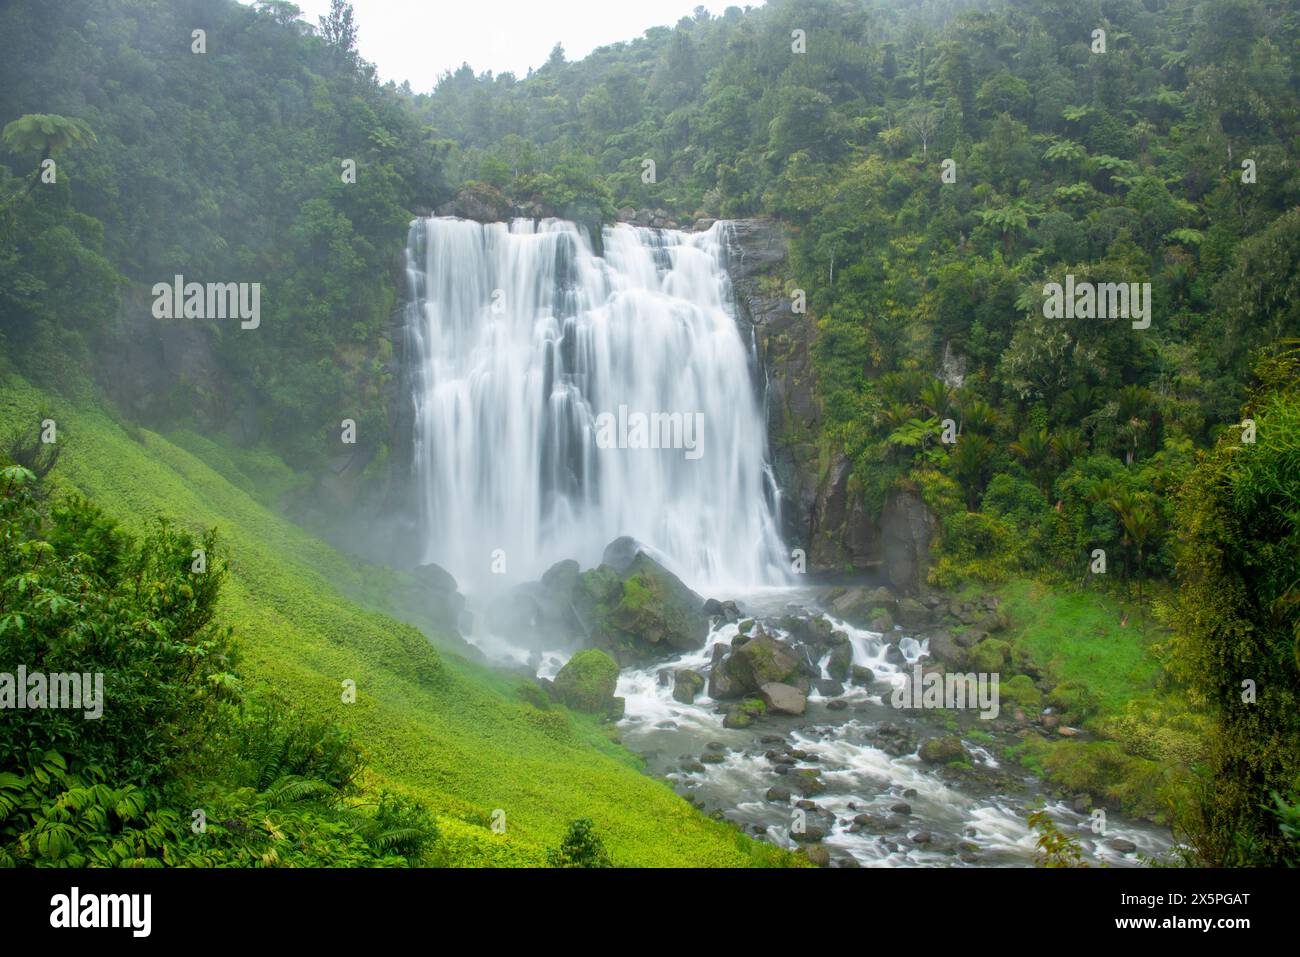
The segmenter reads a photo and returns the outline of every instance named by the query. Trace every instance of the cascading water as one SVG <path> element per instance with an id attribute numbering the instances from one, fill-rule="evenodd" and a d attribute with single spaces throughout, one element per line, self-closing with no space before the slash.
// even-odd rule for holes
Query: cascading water
<path id="1" fill-rule="evenodd" d="M 776 490 L 768 469 L 765 420 L 753 378 L 752 351 L 734 321 L 724 260 L 727 225 L 696 234 L 616 226 L 603 232 L 603 257 L 596 256 L 584 232 L 564 221 L 483 224 L 450 218 L 427 218 L 412 223 L 407 250 L 415 421 L 415 466 L 426 561 L 438 563 L 471 588 L 505 580 L 535 579 L 558 559 L 575 558 L 585 567 L 598 563 L 606 543 L 627 534 L 654 548 L 661 560 L 691 585 L 757 585 L 785 580 Z"/>

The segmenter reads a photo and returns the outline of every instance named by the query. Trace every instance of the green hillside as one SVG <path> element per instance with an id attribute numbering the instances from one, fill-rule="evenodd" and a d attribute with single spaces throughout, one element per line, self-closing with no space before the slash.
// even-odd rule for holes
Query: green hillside
<path id="1" fill-rule="evenodd" d="M 432 645 L 417 629 L 344 597 L 344 593 L 385 600 L 379 573 L 349 559 L 274 514 L 191 453 L 151 431 L 125 430 L 100 412 L 66 403 L 11 377 L 0 388 L 0 418 L 9 423 L 55 418 L 66 450 L 52 478 L 89 496 L 132 531 L 142 531 L 158 516 L 195 528 L 216 527 L 230 558 L 231 573 L 221 595 L 220 616 L 235 629 L 246 687 L 270 687 L 307 711 L 330 717 L 350 729 L 369 754 L 371 783 L 415 796 L 434 810 L 450 862 L 460 865 L 545 864 L 545 848 L 557 846 L 572 819 L 591 817 L 617 865 L 629 866 L 733 866 L 781 862 L 785 855 L 704 817 L 660 782 L 641 774 L 639 760 L 616 743 L 593 720 L 558 708 L 542 712 L 516 695 L 521 679 L 504 676 Z M 341 686 L 349 678 L 357 684 L 356 704 L 342 703 Z M 491 831 L 492 813 L 505 811 L 505 834 Z"/>

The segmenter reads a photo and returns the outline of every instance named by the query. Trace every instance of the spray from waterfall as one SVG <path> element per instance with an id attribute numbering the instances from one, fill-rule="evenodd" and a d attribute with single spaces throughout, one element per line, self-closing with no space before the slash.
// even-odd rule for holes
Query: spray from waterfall
<path id="1" fill-rule="evenodd" d="M 770 585 L 784 580 L 787 561 L 778 530 L 779 499 L 768 465 L 764 414 L 754 379 L 752 347 L 737 328 L 724 261 L 727 225 L 696 234 L 618 226 L 603 231 L 603 257 L 596 256 L 586 235 L 571 223 L 551 220 L 488 224 L 431 217 L 413 222 L 407 249 L 416 485 L 425 560 L 442 565 L 470 590 L 539 577 L 555 561 L 574 557 L 584 568 L 598 563 L 606 543 L 628 534 L 653 548 L 660 560 L 694 587 Z"/>

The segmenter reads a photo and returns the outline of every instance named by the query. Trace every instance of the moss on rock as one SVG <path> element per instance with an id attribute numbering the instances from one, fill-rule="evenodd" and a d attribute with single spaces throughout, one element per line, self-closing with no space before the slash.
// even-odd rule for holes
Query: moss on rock
<path id="1" fill-rule="evenodd" d="M 599 649 L 585 649 L 574 655 L 560 671 L 555 680 L 555 686 L 562 702 L 572 709 L 589 713 L 608 713 L 611 708 L 619 672 L 618 665 L 610 655 Z"/>

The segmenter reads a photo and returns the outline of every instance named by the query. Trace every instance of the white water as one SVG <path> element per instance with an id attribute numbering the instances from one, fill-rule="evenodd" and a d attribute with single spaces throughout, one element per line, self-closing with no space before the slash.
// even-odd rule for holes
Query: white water
<path id="1" fill-rule="evenodd" d="M 867 711 L 835 714 L 824 709 L 824 696 L 811 693 L 807 720 L 773 719 L 746 730 L 727 729 L 706 692 L 687 705 L 672 698 L 672 681 L 660 681 L 659 672 L 687 668 L 706 673 L 715 644 L 735 641 L 738 625 L 718 622 L 703 649 L 645 669 L 623 670 L 616 692 L 627 699 L 627 717 L 618 725 L 622 738 L 635 752 L 663 754 L 665 776 L 681 789 L 727 809 L 727 818 L 781 846 L 797 848 L 789 832 L 791 806 L 766 800 L 767 788 L 782 782 L 766 758 L 758 736 L 777 732 L 810 757 L 796 766 L 819 769 L 828 790 L 814 799 L 818 808 L 827 813 L 815 821 L 829 830 L 822 843 L 836 858 L 851 856 L 862 866 L 965 866 L 950 850 L 954 842 L 968 841 L 980 848 L 975 866 L 1028 866 L 1037 860 L 1036 835 L 1026 822 L 1033 781 L 1027 775 L 1024 792 L 971 795 L 950 784 L 915 753 L 895 757 L 873 744 L 867 732 L 880 721 L 903 721 L 889 703 L 890 692 L 905 683 L 908 671 L 928 650 L 928 642 L 894 634 L 904 660 L 894 664 L 886 653 L 885 636 L 826 616 L 852 643 L 854 664 L 871 668 L 877 679 L 874 690 L 851 685 L 839 696 L 855 705 L 868 704 Z M 1120 854 L 1092 832 L 1088 818 L 1058 800 L 1046 800 L 1046 811 L 1078 842 L 1087 860 L 1114 866 L 1137 866 L 1143 857 L 1161 858 L 1173 843 L 1161 828 L 1111 815 L 1107 835 L 1132 840 L 1139 850 Z M 911 809 L 907 826 L 887 839 L 870 831 L 853 831 L 849 825 L 857 813 L 886 816 L 892 805 L 905 798 Z M 744 608 L 770 614 L 792 599 L 797 602 L 813 596 L 794 587 L 737 594 Z M 692 757 L 705 749 L 705 742 L 717 742 L 727 747 L 722 763 L 709 763 L 700 773 L 683 773 L 671 756 Z M 978 739 L 962 737 L 974 763 L 997 768 L 999 762 Z M 921 831 L 933 832 L 935 844 L 914 844 L 908 837 Z M 762 627 L 777 638 L 785 636 L 769 619 Z"/>
<path id="2" fill-rule="evenodd" d="M 604 230 L 603 257 L 596 257 L 585 234 L 568 222 L 481 224 L 447 217 L 414 221 L 406 252 L 411 301 L 408 326 L 415 352 L 415 465 L 426 561 L 436 562 L 473 590 L 491 583 L 535 579 L 558 559 L 575 558 L 584 568 L 598 563 L 605 545 L 624 534 L 650 545 L 664 563 L 693 587 L 775 583 L 784 579 L 775 487 L 768 470 L 765 421 L 752 370 L 752 350 L 736 326 L 725 269 L 726 223 L 699 234 L 618 227 Z M 697 448 L 598 448 L 598 415 L 619 416 L 619 405 L 642 415 L 678 413 L 703 425 Z"/>

